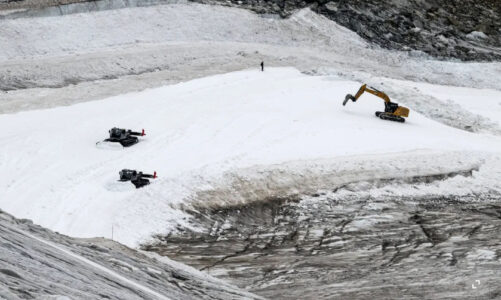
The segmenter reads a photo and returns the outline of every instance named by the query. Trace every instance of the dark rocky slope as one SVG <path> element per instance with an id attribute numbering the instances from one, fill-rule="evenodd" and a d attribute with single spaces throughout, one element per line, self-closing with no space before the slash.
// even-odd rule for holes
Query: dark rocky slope
<path id="1" fill-rule="evenodd" d="M 193 0 L 205 3 L 216 3 L 247 8 L 262 14 L 277 14 L 282 17 L 286 17 L 293 13 L 296 9 L 308 7 L 321 14 L 356 32 L 364 38 L 385 48 L 408 51 L 413 50 L 418 50 L 439 58 L 457 58 L 465 61 L 478 60 L 501 60 L 501 1 L 491 0 L 452 0 L 448 1 L 430 0 L 403 0 L 399 1 L 385 0 L 285 0 Z"/>

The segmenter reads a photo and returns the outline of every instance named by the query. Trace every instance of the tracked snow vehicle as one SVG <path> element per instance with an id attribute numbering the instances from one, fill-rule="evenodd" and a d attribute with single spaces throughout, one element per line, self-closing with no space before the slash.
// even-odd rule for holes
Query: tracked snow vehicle
<path id="1" fill-rule="evenodd" d="M 150 182 L 148 178 L 152 178 L 153 179 L 157 178 L 156 172 L 155 171 L 153 175 L 149 174 L 145 174 L 141 172 L 137 172 L 136 170 L 124 169 L 119 172 L 120 177 L 119 181 L 124 182 L 130 181 L 136 188 L 140 188 L 146 185 L 150 184 Z"/>
<path id="2" fill-rule="evenodd" d="M 356 102 L 363 93 L 367 92 L 376 96 L 384 100 L 385 104 L 385 108 L 384 112 L 376 111 L 375 115 L 381 119 L 393 121 L 398 122 L 405 122 L 405 117 L 408 117 L 409 113 L 409 109 L 405 107 L 400 106 L 396 103 L 392 102 L 387 94 L 372 87 L 368 88 L 365 83 L 354 96 L 350 94 L 346 95 L 345 99 L 343 102 L 343 107 L 350 100 Z"/>
<path id="3" fill-rule="evenodd" d="M 128 147 L 133 145 L 139 142 L 139 140 L 136 136 L 145 136 L 145 132 L 143 128 L 141 132 L 135 132 L 129 129 L 130 130 L 128 130 L 115 127 L 109 130 L 109 138 L 105 139 L 104 142 L 118 143 L 124 147 Z M 96 143 L 99 144 L 100 142 Z"/>

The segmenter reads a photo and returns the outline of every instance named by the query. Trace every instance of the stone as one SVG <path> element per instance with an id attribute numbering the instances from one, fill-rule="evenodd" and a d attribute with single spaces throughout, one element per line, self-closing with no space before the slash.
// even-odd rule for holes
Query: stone
<path id="1" fill-rule="evenodd" d="M 325 4 L 325 8 L 329 11 L 333 12 L 337 12 L 338 10 L 338 3 L 332 1 Z"/>

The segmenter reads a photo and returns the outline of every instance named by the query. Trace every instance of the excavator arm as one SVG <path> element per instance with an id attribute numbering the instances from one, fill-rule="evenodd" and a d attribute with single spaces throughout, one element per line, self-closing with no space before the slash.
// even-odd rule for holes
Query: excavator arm
<path id="1" fill-rule="evenodd" d="M 353 100 L 351 101 L 356 102 L 364 92 L 367 92 L 376 96 L 384 100 L 385 104 L 390 102 L 390 98 L 385 93 L 378 90 L 374 88 L 370 88 L 365 84 L 363 85 L 362 85 L 358 91 L 355 96 L 348 94 L 345 98 L 345 99 L 343 103 L 343 107 L 348 101 L 349 100 Z"/>
<path id="2" fill-rule="evenodd" d="M 377 111 L 375 114 L 378 117 L 385 120 L 389 120 L 399 122 L 405 122 L 405 117 L 408 117 L 409 113 L 409 109 L 392 102 L 387 94 L 376 89 L 371 87 L 369 87 L 365 84 L 360 87 L 360 88 L 354 96 L 350 94 L 346 95 L 345 99 L 343 102 L 343 107 L 350 100 L 356 102 L 361 96 L 365 92 L 372 94 L 382 99 L 385 103 L 385 108 L 384 112 Z"/>

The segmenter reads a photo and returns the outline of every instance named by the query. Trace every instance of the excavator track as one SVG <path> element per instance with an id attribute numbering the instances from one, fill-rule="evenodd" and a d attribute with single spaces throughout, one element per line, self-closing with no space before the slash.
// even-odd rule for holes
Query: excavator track
<path id="1" fill-rule="evenodd" d="M 397 122 L 404 123 L 405 121 L 406 120 L 402 117 L 398 116 L 388 113 L 384 112 L 379 112 L 379 111 L 375 113 L 377 117 L 378 117 L 383 120 L 387 120 Z"/>

